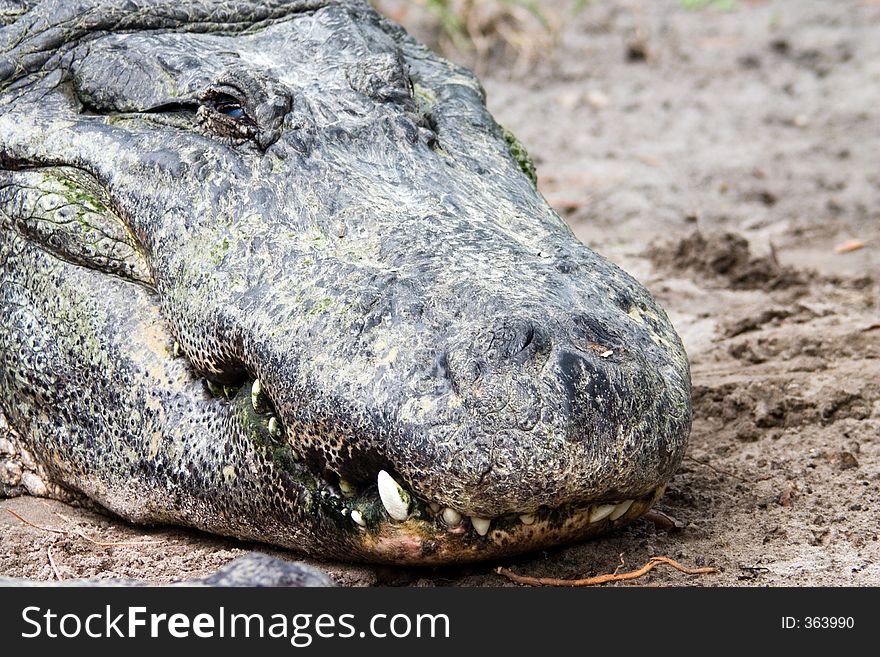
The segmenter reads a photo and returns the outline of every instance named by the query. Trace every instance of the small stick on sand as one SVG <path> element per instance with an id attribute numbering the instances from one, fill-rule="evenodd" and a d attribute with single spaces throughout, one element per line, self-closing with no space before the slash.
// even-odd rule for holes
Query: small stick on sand
<path id="1" fill-rule="evenodd" d="M 59 581 L 63 581 L 64 579 L 59 572 L 52 555 L 52 550 L 51 546 L 47 548 L 47 554 L 48 560 L 54 574 L 55 578 Z"/>
<path id="2" fill-rule="evenodd" d="M 637 570 L 628 572 L 607 574 L 583 579 L 538 578 L 519 575 L 503 567 L 498 567 L 495 572 L 517 583 L 526 585 L 535 586 L 582 587 L 600 585 L 605 583 L 637 579 L 645 575 L 658 565 L 664 564 L 689 575 L 718 573 L 718 569 L 713 567 L 693 568 L 688 568 L 670 558 L 662 556 L 651 557 L 649 562 Z"/>
<path id="3" fill-rule="evenodd" d="M 23 523 L 33 528 L 48 532 L 66 535 L 70 533 L 68 530 L 56 529 L 37 525 L 29 521 L 11 509 L 5 509 L 8 513 Z"/>
<path id="4" fill-rule="evenodd" d="M 736 479 L 745 483 L 755 483 L 748 479 L 737 474 L 717 467 L 705 461 L 696 458 L 690 455 L 684 456 L 688 460 L 703 466 L 719 474 L 725 475 Z"/>
<path id="5" fill-rule="evenodd" d="M 664 530 L 677 529 L 682 529 L 685 525 L 684 523 L 663 512 L 656 509 L 652 509 L 643 514 L 642 519 L 643 519 L 654 524 L 659 528 Z"/>
<path id="6" fill-rule="evenodd" d="M 33 523 L 26 519 L 16 512 L 10 509 L 5 509 L 8 513 L 23 523 L 38 530 L 64 535 L 74 535 L 94 545 L 102 547 L 127 546 L 142 546 L 158 544 L 162 542 L 157 540 L 139 541 L 104 542 L 95 540 L 87 536 L 81 531 L 77 529 L 59 529 L 41 526 Z M 69 520 L 60 514 L 55 514 L 58 515 L 69 522 Z"/>

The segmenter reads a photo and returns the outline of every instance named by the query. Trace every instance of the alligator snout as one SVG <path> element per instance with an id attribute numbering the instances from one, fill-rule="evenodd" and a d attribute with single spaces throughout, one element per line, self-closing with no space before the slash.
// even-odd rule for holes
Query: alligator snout
<path id="1" fill-rule="evenodd" d="M 255 239 L 231 241 L 209 268 L 188 267 L 193 282 L 167 306 L 175 331 L 195 369 L 222 385 L 260 386 L 262 418 L 238 414 L 245 427 L 262 424 L 269 440 L 283 444 L 322 489 L 335 492 L 350 517 L 399 523 L 411 513 L 434 513 L 441 532 L 459 528 L 455 518 L 478 518 L 477 522 L 560 513 L 565 509 L 588 509 L 650 499 L 681 463 L 690 423 L 688 366 L 678 337 L 650 294 L 629 275 L 574 240 L 564 225 L 551 223 L 538 240 L 525 229 L 529 207 L 518 209 L 523 226 L 486 237 L 485 213 L 468 210 L 426 215 L 419 206 L 404 203 L 376 218 L 355 202 L 336 209 L 349 228 L 343 233 L 330 227 L 283 240 L 267 234 Z M 380 496 L 382 471 L 403 491 L 396 497 Z M 191 264 L 202 257 L 183 246 L 175 256 Z M 277 265 L 254 270 L 253 261 L 272 262 Z M 278 219 L 276 232 L 290 231 L 290 225 Z M 211 243 L 225 245 L 221 232 Z"/>
<path id="2" fill-rule="evenodd" d="M 678 467 L 690 420 L 687 367 L 664 314 L 632 278 L 583 247 L 575 250 L 582 270 L 595 273 L 574 278 L 552 266 L 520 263 L 519 245 L 495 246 L 499 261 L 512 261 L 529 272 L 512 290 L 486 282 L 469 268 L 447 263 L 456 273 L 453 287 L 425 274 L 437 267 L 434 263 L 378 278 L 382 285 L 373 289 L 361 268 L 338 268 L 331 287 L 312 288 L 321 282 L 320 276 L 289 277 L 280 270 L 270 285 L 247 290 L 223 303 L 222 319 L 199 324 L 226 327 L 217 337 L 183 344 L 200 371 L 234 353 L 238 364 L 225 372 L 242 372 L 246 390 L 258 382 L 265 409 L 300 462 L 331 490 L 379 491 L 378 472 L 387 472 L 427 508 L 449 509 L 452 516 L 492 518 L 533 514 L 541 510 L 634 499 L 649 495 Z"/>
<path id="3" fill-rule="evenodd" d="M 433 373 L 449 385 L 437 387 L 433 394 L 417 396 L 404 408 L 403 419 L 412 444 L 432 445 L 426 460 L 407 449 L 404 460 L 392 449 L 388 458 L 421 497 L 464 514 L 489 517 L 601 500 L 629 499 L 646 494 L 678 466 L 681 450 L 680 439 L 690 421 L 685 376 L 679 362 L 655 358 L 662 351 L 639 322 L 619 308 L 595 309 L 591 319 L 547 305 L 536 319 L 506 319 L 492 323 L 490 328 L 468 331 L 465 338 L 443 352 Z"/>

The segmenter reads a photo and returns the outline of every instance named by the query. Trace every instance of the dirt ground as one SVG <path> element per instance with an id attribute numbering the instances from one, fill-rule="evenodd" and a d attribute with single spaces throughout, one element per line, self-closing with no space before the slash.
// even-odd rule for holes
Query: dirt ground
<path id="1" fill-rule="evenodd" d="M 542 190 L 583 241 L 636 275 L 657 295 L 678 328 L 691 357 L 695 414 L 689 454 L 658 507 L 681 525 L 668 531 L 644 520 L 602 539 L 503 562 L 524 575 L 582 577 L 640 565 L 655 554 L 668 555 L 690 566 L 717 566 L 719 574 L 694 577 L 658 568 L 638 584 L 718 586 L 807 585 L 880 585 L 880 296 L 878 290 L 880 231 L 880 2 L 874 0 L 825 2 L 737 0 L 729 11 L 715 3 L 696 11 L 680 0 L 594 0 L 577 16 L 568 15 L 569 2 L 541 3 L 556 34 L 539 31 L 507 53 L 492 52 L 480 65 L 492 111 L 525 142 L 537 162 Z M 142 529 L 53 501 L 17 497 L 0 503 L 34 524 L 67 531 L 57 534 L 31 527 L 7 513 L 0 513 L 0 574 L 53 580 L 52 558 L 60 576 L 127 576 L 162 582 L 204 575 L 247 550 L 267 548 L 178 529 Z M 492 562 L 460 568 L 404 569 L 322 564 L 343 584 L 504 585 Z M 424 15 L 399 3 L 395 11 L 422 36 L 430 36 Z M 838 254 L 834 248 L 849 240 L 864 246 Z"/>

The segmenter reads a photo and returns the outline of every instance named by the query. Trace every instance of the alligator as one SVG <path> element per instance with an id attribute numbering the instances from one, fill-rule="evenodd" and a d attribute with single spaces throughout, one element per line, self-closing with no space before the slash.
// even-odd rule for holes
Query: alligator
<path id="1" fill-rule="evenodd" d="M 624 526 L 651 509 L 683 458 L 691 425 L 690 370 L 680 338 L 653 296 L 631 276 L 581 243 L 537 190 L 534 167 L 522 145 L 489 114 L 482 87 L 472 73 L 443 59 L 361 0 L 6 0 L 0 10 L 0 404 L 9 426 L 0 443 L 0 492 L 7 497 L 25 493 L 84 501 L 133 523 L 179 525 L 280 546 L 318 558 L 402 564 L 442 564 L 487 559 L 578 541 Z"/>

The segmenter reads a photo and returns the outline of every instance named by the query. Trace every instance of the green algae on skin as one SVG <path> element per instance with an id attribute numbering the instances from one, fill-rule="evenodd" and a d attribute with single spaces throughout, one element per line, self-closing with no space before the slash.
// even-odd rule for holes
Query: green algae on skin
<path id="1" fill-rule="evenodd" d="M 523 173 L 525 174 L 537 189 L 538 181 L 536 168 L 528 152 L 524 146 L 514 134 L 504 126 L 500 126 L 506 143 L 512 156 L 518 164 Z"/>

